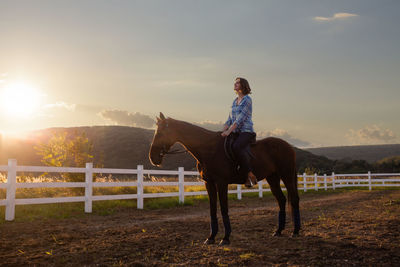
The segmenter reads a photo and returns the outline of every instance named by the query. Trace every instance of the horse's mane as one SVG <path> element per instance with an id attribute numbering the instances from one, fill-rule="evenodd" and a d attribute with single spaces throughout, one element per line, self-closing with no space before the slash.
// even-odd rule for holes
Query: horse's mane
<path id="1" fill-rule="evenodd" d="M 222 131 L 215 131 L 209 130 L 200 126 L 184 121 L 175 119 L 168 117 L 167 119 L 176 124 L 183 127 L 192 129 L 198 132 L 199 132 L 210 135 L 216 135 L 220 133 Z"/>

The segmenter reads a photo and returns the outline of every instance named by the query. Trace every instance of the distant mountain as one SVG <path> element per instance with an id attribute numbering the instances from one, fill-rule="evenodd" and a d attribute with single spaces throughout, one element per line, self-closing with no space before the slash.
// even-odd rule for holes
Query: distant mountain
<path id="1" fill-rule="evenodd" d="M 324 156 L 332 160 L 336 160 L 343 159 L 348 161 L 355 160 L 364 160 L 370 163 L 372 163 L 387 157 L 400 156 L 400 144 L 387 144 L 383 145 L 373 145 L 351 146 L 323 147 L 317 148 L 310 148 L 304 149 L 316 155 Z"/>
<path id="2" fill-rule="evenodd" d="M 333 171 L 334 171 L 334 167 L 336 162 L 329 159 L 324 156 L 322 156 L 316 155 L 308 151 L 300 149 L 295 147 L 296 155 L 296 165 L 298 173 L 304 173 L 306 168 L 313 169 L 318 172 L 321 173 L 329 173 Z"/>
<path id="3" fill-rule="evenodd" d="M 7 164 L 7 158 L 16 158 L 19 164 L 26 165 L 42 165 L 40 158 L 33 147 L 41 142 L 47 142 L 54 132 L 66 132 L 72 136 L 76 130 L 79 133 L 86 132 L 87 137 L 93 142 L 94 150 L 94 162 L 98 161 L 102 156 L 104 167 L 110 168 L 136 168 L 138 164 L 144 165 L 144 168 L 158 169 L 151 164 L 148 156 L 151 142 L 154 134 L 154 130 L 133 127 L 121 126 L 93 126 L 85 127 L 51 128 L 30 132 L 26 138 L 22 139 L 3 139 L 2 146 L 0 146 L 0 165 Z M 320 170 L 332 170 L 333 162 L 325 157 L 315 155 L 307 151 L 296 148 L 297 158 L 297 168 L 299 172 L 303 172 L 306 167 L 314 167 Z M 162 169 L 176 169 L 181 166 L 188 170 L 196 170 L 196 162 L 190 154 L 177 154 L 175 155 L 167 155 L 164 159 Z M 175 144 L 171 149 L 182 148 L 181 144 Z"/>

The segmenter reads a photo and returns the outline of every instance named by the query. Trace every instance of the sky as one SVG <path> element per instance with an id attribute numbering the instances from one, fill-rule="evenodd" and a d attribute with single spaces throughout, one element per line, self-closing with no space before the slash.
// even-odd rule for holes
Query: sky
<path id="1" fill-rule="evenodd" d="M 273 135 L 280 137 L 299 147 L 400 143 L 399 105 L 400 93 L 400 0 L 347 0 L 325 1 L 320 0 L 276 1 L 193 1 L 186 0 L 150 1 L 35 1 L 1 0 L 0 5 L 0 131 L 10 135 L 32 130 L 58 126 L 119 125 L 154 128 L 154 119 L 161 111 L 166 116 L 200 125 L 218 131 L 227 118 L 235 95 L 233 85 L 236 77 L 244 77 L 249 81 L 252 91 L 254 128 L 259 138 Z"/>

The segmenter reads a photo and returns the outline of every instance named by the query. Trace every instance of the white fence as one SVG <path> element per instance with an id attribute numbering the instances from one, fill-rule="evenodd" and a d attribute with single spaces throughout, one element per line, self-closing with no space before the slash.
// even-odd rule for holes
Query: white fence
<path id="1" fill-rule="evenodd" d="M 93 163 L 86 163 L 86 168 L 64 167 L 22 166 L 18 166 L 16 160 L 10 158 L 8 165 L 0 166 L 0 172 L 7 172 L 7 183 L 0 183 L 0 188 L 6 189 L 6 199 L 0 199 L 0 206 L 6 206 L 5 211 L 5 220 L 12 221 L 15 217 L 15 205 L 55 203 L 78 202 L 85 202 L 85 208 L 84 209 L 86 213 L 92 213 L 92 201 L 105 200 L 137 199 L 137 209 L 143 209 L 144 198 L 175 197 L 179 197 L 179 202 L 183 204 L 185 196 L 203 195 L 207 195 L 207 191 L 185 192 L 185 186 L 204 186 L 204 182 L 184 182 L 185 175 L 199 175 L 198 171 L 184 171 L 184 167 L 179 167 L 178 170 L 145 170 L 142 165 L 138 165 L 136 169 L 125 169 L 93 168 Z M 400 173 L 368 173 L 364 174 L 334 174 L 321 176 L 316 174 L 312 175 L 298 175 L 299 181 L 299 190 L 323 190 L 354 186 L 359 187 L 368 187 L 370 191 L 372 187 L 393 186 L 400 186 Z M 85 173 L 85 182 L 56 182 L 48 183 L 44 182 L 34 183 L 17 183 L 17 172 L 78 173 Z M 26 198 L 16 199 L 16 188 L 71 188 L 80 187 L 85 189 L 85 196 L 46 198 Z M 93 182 L 93 173 L 126 174 L 137 174 L 137 180 L 126 182 Z M 137 188 L 137 194 L 102 195 L 93 195 L 93 187 L 126 187 L 128 186 Z M 263 192 L 270 191 L 266 180 L 258 182 L 258 188 L 252 189 L 242 189 L 242 185 L 237 185 L 237 190 L 229 190 L 229 193 L 233 193 L 237 194 L 237 198 L 241 199 L 242 193 L 249 192 L 259 192 L 259 197 L 263 197 Z M 143 180 L 144 174 L 152 175 L 178 175 L 178 182 L 148 182 Z M 157 193 L 144 193 L 143 189 L 148 186 L 178 186 L 179 192 Z"/>

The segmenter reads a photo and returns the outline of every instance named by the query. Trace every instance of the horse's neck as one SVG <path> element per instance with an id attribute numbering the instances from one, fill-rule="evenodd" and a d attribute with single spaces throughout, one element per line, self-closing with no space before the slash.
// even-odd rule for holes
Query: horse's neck
<path id="1" fill-rule="evenodd" d="M 186 149 L 190 151 L 193 156 L 200 162 L 203 162 L 205 158 L 208 158 L 210 154 L 211 154 L 215 151 L 216 145 L 218 141 L 218 132 L 209 131 L 203 128 L 187 123 L 183 123 L 177 126 L 177 142 L 181 143 Z"/>

